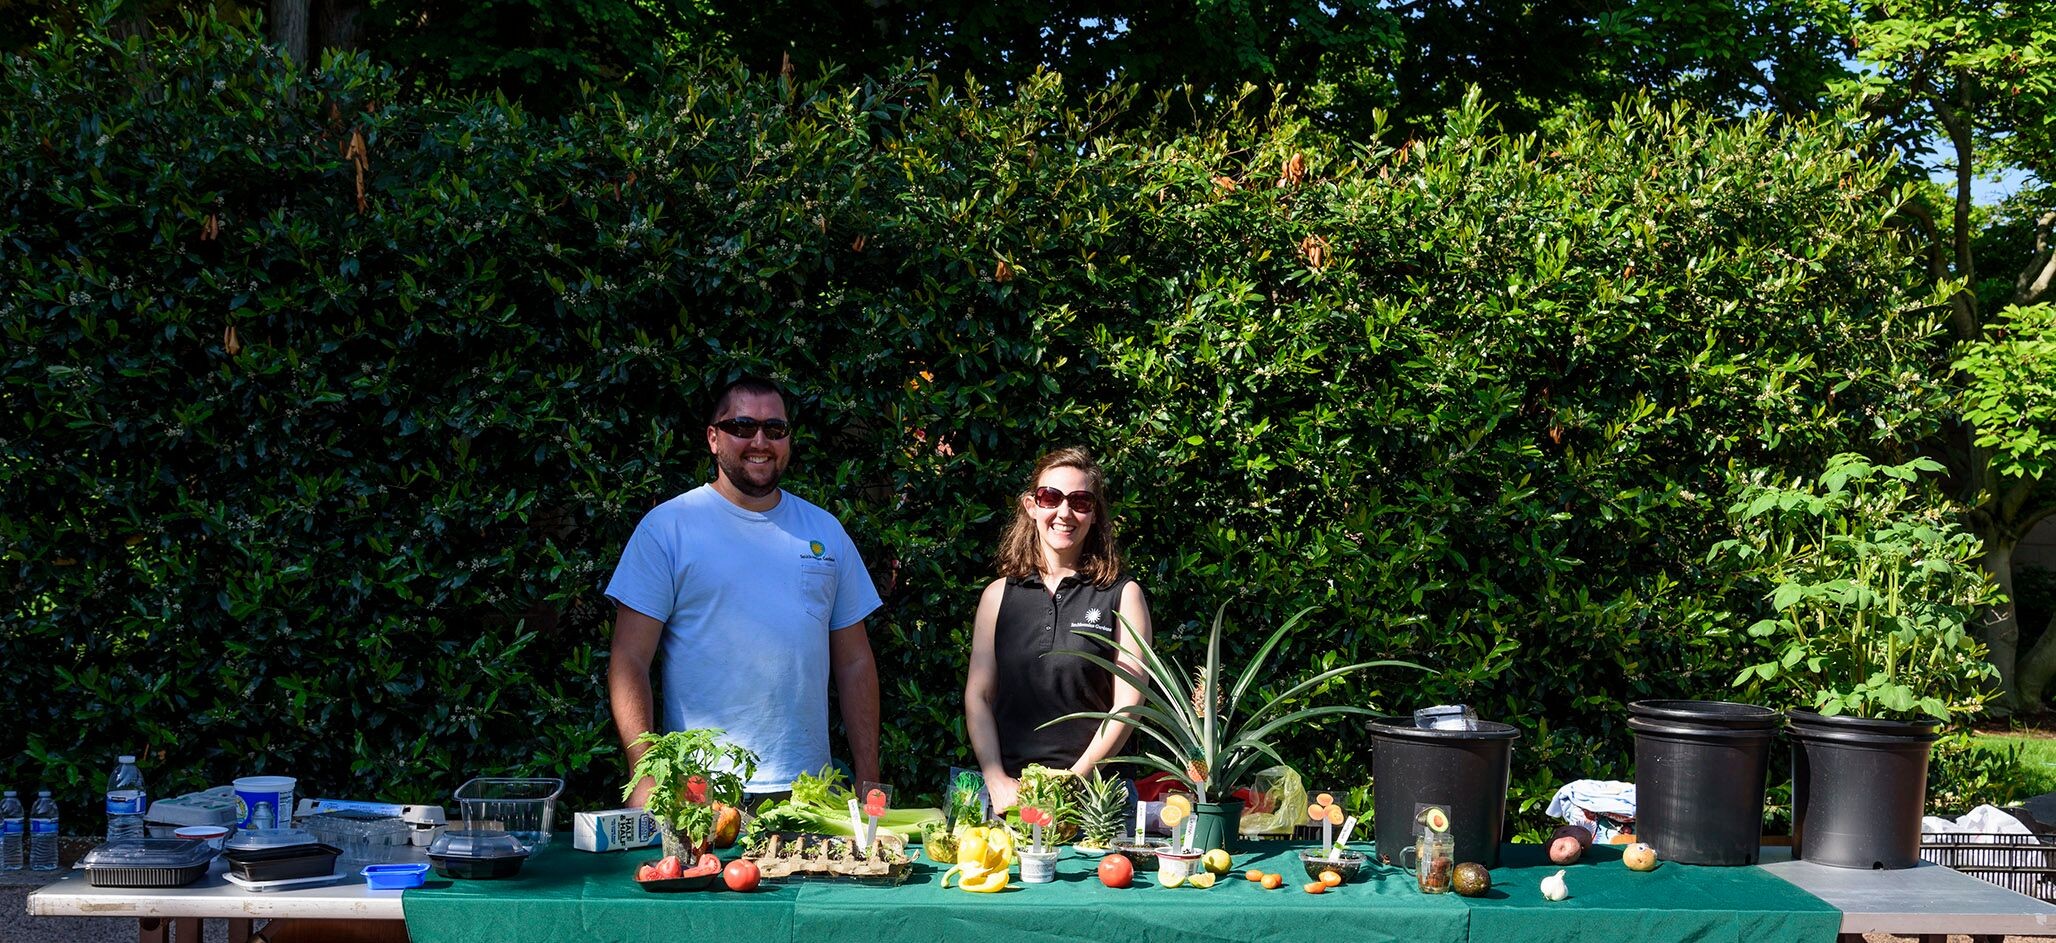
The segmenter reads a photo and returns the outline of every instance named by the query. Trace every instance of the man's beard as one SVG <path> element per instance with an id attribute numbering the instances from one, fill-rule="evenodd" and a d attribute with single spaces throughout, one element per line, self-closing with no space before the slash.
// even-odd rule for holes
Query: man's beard
<path id="1" fill-rule="evenodd" d="M 717 462 L 724 476 L 739 492 L 749 497 L 758 498 L 770 495 L 778 490 L 782 474 L 774 461 L 767 463 L 764 467 L 771 470 L 771 477 L 768 483 L 760 485 L 750 477 L 751 466 L 746 463 L 741 456 L 719 456 Z"/>

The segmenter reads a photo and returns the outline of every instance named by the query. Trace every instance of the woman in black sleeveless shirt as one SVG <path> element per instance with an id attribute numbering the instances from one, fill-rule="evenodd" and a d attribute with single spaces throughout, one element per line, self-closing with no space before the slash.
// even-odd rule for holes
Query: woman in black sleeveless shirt
<path id="1" fill-rule="evenodd" d="M 1084 719 L 1042 729 L 1043 723 L 1076 711 L 1107 711 L 1141 702 L 1141 691 L 1086 659 L 1051 655 L 1063 651 L 1084 651 L 1110 658 L 1115 651 L 1097 638 L 1122 646 L 1118 662 L 1141 674 L 1135 639 L 1150 639 L 1150 618 L 1142 587 L 1123 573 L 1105 498 L 1105 475 L 1088 451 L 1065 447 L 1039 458 L 999 550 L 999 578 L 984 589 L 976 613 L 965 699 L 967 729 L 996 810 L 1014 805 L 1021 768 L 1032 763 L 1086 775 L 1102 758 L 1117 755 L 1130 730 L 1126 725 Z"/>

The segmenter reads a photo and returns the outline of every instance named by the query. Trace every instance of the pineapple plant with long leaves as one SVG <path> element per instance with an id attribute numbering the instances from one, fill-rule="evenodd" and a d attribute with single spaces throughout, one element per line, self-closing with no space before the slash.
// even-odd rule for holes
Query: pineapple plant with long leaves
<path id="1" fill-rule="evenodd" d="M 1400 667 L 1426 671 L 1422 665 L 1396 660 L 1373 660 L 1322 671 L 1269 698 L 1251 702 L 1269 656 L 1313 609 L 1301 609 L 1273 631 L 1233 680 L 1221 662 L 1221 644 L 1227 606 L 1218 608 L 1207 643 L 1204 663 L 1192 669 L 1156 651 L 1152 644 L 1139 642 L 1130 654 L 1141 664 L 1140 672 L 1095 653 L 1068 651 L 1063 654 L 1088 659 L 1144 692 L 1143 702 L 1106 712 L 1077 712 L 1052 720 L 1049 725 L 1084 718 L 1128 724 L 1136 733 L 1130 755 L 1109 757 L 1102 763 L 1127 763 L 1163 772 L 1186 785 L 1200 803 L 1230 796 L 1266 761 L 1289 766 L 1270 744 L 1272 736 L 1295 724 L 1340 714 L 1375 716 L 1378 712 L 1362 706 L 1330 705 L 1292 709 L 1298 701 L 1325 684 L 1355 672 L 1382 667 Z M 1115 649 L 1115 642 L 1081 630 L 1080 634 Z"/>

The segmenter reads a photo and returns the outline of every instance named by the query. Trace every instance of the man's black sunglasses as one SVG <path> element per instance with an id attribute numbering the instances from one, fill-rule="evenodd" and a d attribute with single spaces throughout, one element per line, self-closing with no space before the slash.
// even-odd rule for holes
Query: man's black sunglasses
<path id="1" fill-rule="evenodd" d="M 784 440 L 791 433 L 791 426 L 786 420 L 780 419 L 759 420 L 747 417 L 737 417 L 713 423 L 714 427 L 740 440 L 751 440 L 761 431 L 768 441 Z"/>

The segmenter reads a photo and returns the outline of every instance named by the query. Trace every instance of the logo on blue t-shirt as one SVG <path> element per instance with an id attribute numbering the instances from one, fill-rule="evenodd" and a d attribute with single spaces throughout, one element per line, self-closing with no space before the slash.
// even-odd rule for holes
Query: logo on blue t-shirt
<path id="1" fill-rule="evenodd" d="M 809 542 L 809 550 L 813 559 L 821 559 L 825 553 L 826 547 L 820 540 L 813 540 Z"/>

